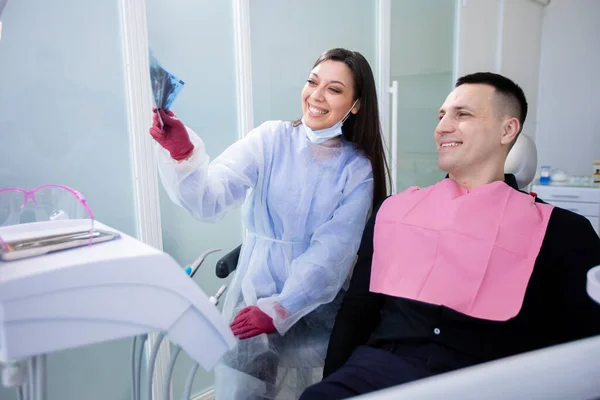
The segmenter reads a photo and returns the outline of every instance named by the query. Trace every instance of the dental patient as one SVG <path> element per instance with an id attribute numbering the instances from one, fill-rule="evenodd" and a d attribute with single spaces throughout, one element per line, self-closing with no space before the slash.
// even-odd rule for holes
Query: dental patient
<path id="1" fill-rule="evenodd" d="M 514 175 L 503 175 L 507 155 L 522 129 L 527 113 L 526 97 L 520 87 L 506 77 L 490 73 L 477 73 L 460 78 L 439 111 L 439 122 L 434 134 L 438 150 L 438 166 L 449 174 L 445 179 L 431 187 L 410 189 L 386 199 L 374 212 L 364 232 L 351 283 L 337 316 L 328 348 L 323 381 L 308 388 L 300 399 L 341 399 L 517 354 L 600 334 L 600 307 L 586 294 L 586 273 L 600 262 L 600 239 L 586 218 L 566 210 L 545 203 L 532 195 L 519 191 Z"/>

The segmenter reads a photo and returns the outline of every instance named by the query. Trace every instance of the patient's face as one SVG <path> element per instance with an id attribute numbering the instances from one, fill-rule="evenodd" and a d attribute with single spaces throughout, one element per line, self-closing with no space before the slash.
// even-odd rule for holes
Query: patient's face
<path id="1" fill-rule="evenodd" d="M 454 89 L 446 99 L 439 112 L 439 122 L 434 134 L 438 152 L 438 167 L 451 174 L 459 174 L 476 169 L 481 170 L 488 170 L 495 167 L 500 159 L 505 156 L 501 140 L 503 129 L 503 121 L 496 109 L 495 90 L 492 86 L 481 84 L 464 84 Z"/>

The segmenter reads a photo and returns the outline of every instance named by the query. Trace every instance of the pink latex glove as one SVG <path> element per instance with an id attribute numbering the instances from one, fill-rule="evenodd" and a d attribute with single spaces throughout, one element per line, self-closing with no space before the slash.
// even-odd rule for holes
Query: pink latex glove
<path id="1" fill-rule="evenodd" d="M 230 326 L 235 336 L 239 336 L 240 339 L 246 339 L 265 333 L 271 333 L 276 330 L 272 318 L 255 306 L 248 306 L 240 311 L 233 321 Z"/>
<path id="2" fill-rule="evenodd" d="M 190 156 L 194 148 L 184 125 L 175 115 L 172 111 L 157 110 L 156 108 L 153 108 L 153 124 L 149 131 L 151 136 L 164 148 L 168 151 L 173 159 L 180 161 L 185 159 Z M 158 116 L 159 112 L 164 124 L 162 128 Z"/>

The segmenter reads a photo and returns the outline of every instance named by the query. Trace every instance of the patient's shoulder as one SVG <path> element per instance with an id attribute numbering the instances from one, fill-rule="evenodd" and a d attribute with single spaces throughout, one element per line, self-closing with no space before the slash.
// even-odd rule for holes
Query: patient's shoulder
<path id="1" fill-rule="evenodd" d="M 555 206 L 551 213 L 544 241 L 546 246 L 554 251 L 561 253 L 570 249 L 578 249 L 600 253 L 600 238 L 594 229 L 591 222 L 586 217 L 560 207 Z"/>
<path id="2" fill-rule="evenodd" d="M 554 206 L 551 216 L 548 229 L 553 228 L 558 230 L 562 233 L 567 234 L 582 231 L 588 231 L 591 226 L 591 222 L 584 216 L 558 206 Z M 540 201 L 542 203 L 547 204 L 546 202 Z"/>

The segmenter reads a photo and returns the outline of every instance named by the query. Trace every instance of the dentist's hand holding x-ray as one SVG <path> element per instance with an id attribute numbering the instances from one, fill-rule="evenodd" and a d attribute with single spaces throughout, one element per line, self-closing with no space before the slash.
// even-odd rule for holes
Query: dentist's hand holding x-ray
<path id="1" fill-rule="evenodd" d="M 155 107 L 153 110 L 153 125 L 150 130 L 151 136 L 165 149 L 166 149 L 174 160 L 180 161 L 190 156 L 194 148 L 187 132 L 184 124 L 176 117 L 172 111 L 157 110 Z M 158 113 L 159 113 L 164 125 L 161 129 Z"/>

